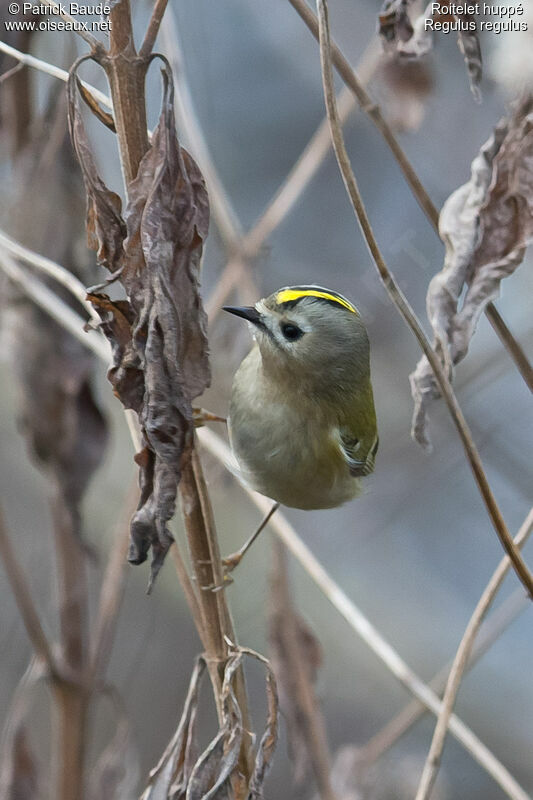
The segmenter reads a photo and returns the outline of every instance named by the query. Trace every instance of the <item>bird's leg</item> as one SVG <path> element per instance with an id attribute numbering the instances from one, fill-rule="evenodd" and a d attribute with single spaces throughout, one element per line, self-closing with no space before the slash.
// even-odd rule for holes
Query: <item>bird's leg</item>
<path id="1" fill-rule="evenodd" d="M 259 535 L 266 526 L 275 512 L 279 507 L 279 503 L 275 502 L 252 535 L 241 547 L 238 551 L 221 560 L 224 568 L 225 579 L 229 577 L 228 573 L 232 572 L 242 560 L 247 551 L 248 551 Z"/>
<path id="2" fill-rule="evenodd" d="M 216 592 L 221 590 L 233 583 L 233 579 L 229 573 L 233 571 L 242 560 L 244 556 L 262 531 L 266 526 L 273 515 L 279 507 L 279 503 L 275 502 L 252 535 L 239 550 L 227 557 L 222 559 L 222 564 L 224 569 L 222 583 L 218 585 L 214 584 L 202 587 L 203 590 Z"/>
<path id="3" fill-rule="evenodd" d="M 208 422 L 214 421 L 226 423 L 227 422 L 226 418 L 216 415 L 202 408 L 197 407 L 193 407 L 193 419 L 195 427 L 198 428 L 204 426 Z"/>

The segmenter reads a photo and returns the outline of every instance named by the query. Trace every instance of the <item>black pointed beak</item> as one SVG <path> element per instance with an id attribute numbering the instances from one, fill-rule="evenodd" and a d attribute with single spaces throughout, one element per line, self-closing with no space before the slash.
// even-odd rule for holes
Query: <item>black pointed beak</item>
<path id="1" fill-rule="evenodd" d="M 246 307 L 242 307 L 224 306 L 223 310 L 242 318 L 256 325 L 263 326 L 261 315 L 254 306 Z"/>

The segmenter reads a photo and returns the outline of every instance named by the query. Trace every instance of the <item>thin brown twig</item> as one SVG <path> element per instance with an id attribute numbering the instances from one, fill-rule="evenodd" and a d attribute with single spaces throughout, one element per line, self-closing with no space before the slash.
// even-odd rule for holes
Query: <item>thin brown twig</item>
<path id="1" fill-rule="evenodd" d="M 365 89 L 362 81 L 356 74 L 338 46 L 332 41 L 330 49 L 332 62 L 345 83 L 351 89 L 358 101 L 361 108 L 371 119 L 384 138 L 399 166 L 416 200 L 437 233 L 439 233 L 439 213 L 390 127 L 384 118 L 379 107 Z M 533 369 L 523 351 L 492 302 L 487 305 L 485 312 L 492 326 L 511 356 L 524 380 L 531 390 L 533 383 Z M 304 0 L 289 0 L 316 40 L 319 41 L 319 28 L 318 19 Z"/>
<path id="2" fill-rule="evenodd" d="M 368 93 L 356 75 L 348 61 L 335 43 L 331 43 L 330 49 L 332 62 L 345 83 L 350 87 L 357 99 L 361 108 L 372 120 L 387 143 L 415 196 L 420 206 L 432 224 L 434 228 L 438 228 L 439 213 L 418 177 L 390 127 L 384 118 L 379 107 Z M 304 0 L 288 0 L 305 23 L 317 41 L 319 41 L 319 21 Z"/>
<path id="3" fill-rule="evenodd" d="M 379 275 L 390 298 L 419 343 L 430 364 L 463 444 L 464 450 L 490 518 L 502 545 L 511 559 L 516 573 L 530 595 L 533 595 L 533 578 L 519 550 L 515 545 L 506 525 L 486 477 L 480 457 L 470 431 L 446 374 L 417 317 L 386 264 L 373 232 L 346 149 L 337 111 L 333 80 L 326 0 L 317 0 L 320 40 L 320 52 L 325 100 L 335 152 L 342 177 L 356 217 Z"/>
<path id="4" fill-rule="evenodd" d="M 491 325 L 499 337 L 501 342 L 511 355 L 524 381 L 532 393 L 533 391 L 533 367 L 529 362 L 527 357 L 523 349 L 519 343 L 514 337 L 510 331 L 495 305 L 491 302 L 485 307 L 485 313 Z"/>
<path id="5" fill-rule="evenodd" d="M 33 56 L 31 54 L 22 52 L 0 40 L 0 51 L 14 58 L 24 65 L 62 81 L 67 83 L 69 76 L 68 72 L 49 63 Z M 112 110 L 112 104 L 110 98 L 95 87 L 82 80 L 83 84 L 99 102 Z"/>
<path id="6" fill-rule="evenodd" d="M 18 73 L 18 72 L 24 68 L 24 64 L 20 62 L 0 75 L 0 85 L 6 81 L 11 77 Z"/>
<path id="7" fill-rule="evenodd" d="M 210 324 L 212 324 L 222 309 L 222 307 L 227 298 L 236 287 L 239 287 L 240 297 L 245 297 L 251 301 L 255 302 L 259 296 L 259 290 L 256 285 L 251 272 L 248 262 L 240 257 L 233 257 L 228 261 L 219 278 L 211 294 L 206 302 L 206 309 Z"/>
<path id="8" fill-rule="evenodd" d="M 309 141 L 304 150 L 278 189 L 270 202 L 249 231 L 241 237 L 239 248 L 241 255 L 230 258 L 206 304 L 210 323 L 214 321 L 229 295 L 239 283 L 250 275 L 249 267 L 242 254 L 249 260 L 257 256 L 264 242 L 288 215 L 311 181 L 331 147 L 331 139 L 326 116 Z M 363 55 L 359 67 L 363 82 L 371 78 L 377 64 L 376 43 L 372 42 Z M 344 86 L 339 95 L 339 114 L 344 124 L 357 105 L 350 87 Z M 251 284 L 248 292 L 253 293 Z"/>
<path id="9" fill-rule="evenodd" d="M 103 49 L 103 43 L 86 30 L 85 29 L 82 23 L 77 20 L 64 10 L 61 5 L 54 0 L 44 0 L 45 4 L 56 11 L 60 17 L 71 24 L 72 30 L 76 33 L 88 44 L 89 44 L 93 52 L 101 52 Z"/>
<path id="10" fill-rule="evenodd" d="M 204 649 L 207 649 L 207 645 L 204 639 L 204 630 L 205 626 L 202 614 L 202 609 L 196 592 L 177 542 L 171 546 L 170 554 L 172 559 L 192 617 Z"/>
<path id="11" fill-rule="evenodd" d="M 50 645 L 42 627 L 31 593 L 29 584 L 13 550 L 6 526 L 2 510 L 0 507 L 0 556 L 4 564 L 6 574 L 26 629 L 27 633 L 37 657 L 44 662 L 51 676 L 55 677 L 58 673 L 56 662 Z"/>
<path id="12" fill-rule="evenodd" d="M 63 301 L 47 286 L 26 271 L 11 257 L 9 253 L 0 248 L 0 268 L 18 288 L 22 290 L 33 302 L 45 311 L 83 344 L 89 348 L 105 361 L 110 362 L 111 358 L 111 348 L 101 333 L 92 330 L 84 332 L 85 320 Z M 71 292 L 72 287 L 67 286 Z"/>
<path id="13" fill-rule="evenodd" d="M 530 602 L 522 587 L 518 587 L 500 606 L 483 625 L 475 641 L 466 669 L 470 670 L 500 637 L 513 621 L 529 606 Z M 418 701 L 413 699 L 392 719 L 380 730 L 361 748 L 360 755 L 361 759 L 365 765 L 371 765 L 395 745 L 400 738 L 405 735 L 416 722 L 427 713 L 427 709 Z M 429 685 L 434 691 L 440 694 L 444 691 L 453 661 L 449 661 L 430 681 Z"/>
<path id="14" fill-rule="evenodd" d="M 467 626 L 456 653 L 446 686 L 441 709 L 438 718 L 430 748 L 424 767 L 415 800 L 427 800 L 434 785 L 438 772 L 449 722 L 464 672 L 470 656 L 474 642 L 482 622 L 502 584 L 511 566 L 510 559 L 506 556 L 501 561 L 493 574 L 482 595 Z M 533 529 L 533 507 L 523 523 L 514 540 L 516 547 L 522 547 Z"/>
<path id="15" fill-rule="evenodd" d="M 264 242 L 287 216 L 303 193 L 316 173 L 332 146 L 327 116 L 325 116 L 292 168 L 265 209 L 244 238 L 243 249 L 248 253 L 256 253 Z M 374 38 L 368 45 L 357 66 L 359 81 L 364 85 L 369 82 L 380 62 L 380 54 L 377 43 Z M 337 100 L 340 120 L 343 126 L 358 105 L 351 88 L 345 84 L 339 93 Z"/>
<path id="16" fill-rule="evenodd" d="M 152 51 L 155 43 L 168 2 L 168 0 L 156 0 L 148 26 L 145 36 L 139 51 L 139 56 L 142 58 L 148 58 Z"/>
<path id="17" fill-rule="evenodd" d="M 57 485 L 50 503 L 53 520 L 53 528 L 57 566 L 57 587 L 61 656 L 68 674 L 74 677 L 69 683 L 63 680 L 55 681 L 52 686 L 55 698 L 56 726 L 55 779 L 54 783 L 56 800 L 82 800 L 86 750 L 85 746 L 87 729 L 89 696 L 83 681 L 87 664 L 88 591 L 86 568 L 86 553 L 76 530 L 74 517 Z"/>

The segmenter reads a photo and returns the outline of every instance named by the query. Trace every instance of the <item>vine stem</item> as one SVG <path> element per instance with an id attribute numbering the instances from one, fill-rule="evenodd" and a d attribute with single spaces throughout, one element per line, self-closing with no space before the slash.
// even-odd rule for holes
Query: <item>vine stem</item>
<path id="1" fill-rule="evenodd" d="M 347 86 L 351 89 L 363 111 L 367 114 L 381 134 L 398 164 L 415 198 L 437 234 L 439 236 L 439 211 L 431 199 L 391 128 L 383 116 L 379 106 L 368 93 L 363 84 L 338 46 L 330 41 L 331 61 Z M 486 305 L 485 313 L 490 323 L 514 362 L 523 379 L 531 391 L 533 391 L 533 367 L 529 362 L 523 349 L 509 329 L 493 303 L 491 302 Z M 318 19 L 304 0 L 289 0 L 316 40 L 319 41 L 319 23 Z"/>
<path id="2" fill-rule="evenodd" d="M 366 243 L 383 284 L 391 300 L 414 335 L 429 362 L 458 432 L 480 493 L 494 528 L 504 549 L 511 559 L 515 571 L 529 595 L 533 595 L 533 578 L 519 550 L 511 537 L 486 477 L 480 457 L 469 428 L 451 386 L 438 357 L 429 342 L 417 317 L 385 262 L 375 236 L 354 175 L 345 145 L 337 109 L 333 80 L 328 14 L 326 0 L 317 0 L 321 66 L 326 107 L 335 153 L 344 184 Z"/>
<path id="3" fill-rule="evenodd" d="M 477 634 L 482 623 L 511 566 L 510 560 L 507 556 L 502 559 L 486 587 L 470 619 L 453 661 L 443 698 L 441 710 L 439 714 L 429 752 L 426 760 L 415 800 L 427 800 L 430 795 L 438 773 L 449 722 L 457 696 L 462 678 L 468 663 Z M 533 527 L 533 507 L 521 527 L 514 540 L 517 547 L 521 547 L 525 542 L 530 534 Z"/>

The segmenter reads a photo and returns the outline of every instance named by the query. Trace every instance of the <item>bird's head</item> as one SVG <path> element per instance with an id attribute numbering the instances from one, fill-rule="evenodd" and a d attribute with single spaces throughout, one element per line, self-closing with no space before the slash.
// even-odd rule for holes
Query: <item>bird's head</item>
<path id="1" fill-rule="evenodd" d="M 280 377 L 285 374 L 289 379 L 311 381 L 314 385 L 351 382 L 369 376 L 369 345 L 366 330 L 358 311 L 350 301 L 338 293 L 320 286 L 310 285 L 285 287 L 249 307 L 225 307 L 226 311 L 246 319 L 251 325 L 265 368 L 276 373 Z"/>

